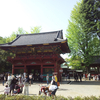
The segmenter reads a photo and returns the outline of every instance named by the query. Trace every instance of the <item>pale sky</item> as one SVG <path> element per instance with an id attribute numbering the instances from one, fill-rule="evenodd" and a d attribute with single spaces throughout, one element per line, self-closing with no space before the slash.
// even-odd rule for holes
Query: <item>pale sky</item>
<path id="1" fill-rule="evenodd" d="M 43 27 L 42 28 L 41 32 L 47 32 L 52 31 L 63 30 L 64 37 L 65 37 L 67 26 L 68 28 L 68 21 L 70 18 L 71 11 L 76 3 L 77 2 L 79 2 L 79 0 L 0 0 L 0 36 L 5 37 L 7 37 L 11 35 L 14 30 L 15 33 L 18 29 L 18 27 L 20 27 L 24 29 L 26 31 L 30 32 L 31 27 L 39 26 Z"/>
<path id="2" fill-rule="evenodd" d="M 66 30 L 68 26 L 68 20 L 70 19 L 70 15 L 73 8 L 75 4 L 81 0 L 0 0 L 0 36 L 5 37 L 11 36 L 12 32 L 16 32 L 18 29 L 18 27 L 24 28 L 23 29 L 26 31 L 30 32 L 31 27 L 39 26 L 43 27 L 42 28 L 41 32 L 47 32 L 52 31 L 63 30 L 63 34 L 65 39 Z"/>

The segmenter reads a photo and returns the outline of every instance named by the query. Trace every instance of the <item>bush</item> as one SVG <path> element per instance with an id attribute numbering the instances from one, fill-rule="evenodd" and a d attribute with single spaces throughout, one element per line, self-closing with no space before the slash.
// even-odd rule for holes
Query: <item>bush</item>
<path id="1" fill-rule="evenodd" d="M 4 95 L 0 95 L 0 100 L 52 100 L 52 97 L 42 96 L 32 96 L 18 95 L 13 96 L 7 95 L 9 96 Z M 66 97 L 61 96 L 57 96 L 57 98 L 56 96 L 54 100 L 100 100 L 100 96 L 98 97 L 93 96 L 89 97 L 88 96 L 86 97 L 82 97 L 78 96 L 74 98 L 70 97 L 64 98 Z"/>

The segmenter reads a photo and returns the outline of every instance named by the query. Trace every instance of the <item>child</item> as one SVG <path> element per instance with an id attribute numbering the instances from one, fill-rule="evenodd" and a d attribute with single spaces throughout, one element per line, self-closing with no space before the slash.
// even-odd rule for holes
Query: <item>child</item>
<path id="1" fill-rule="evenodd" d="M 10 87 L 8 87 L 8 84 L 7 84 L 4 89 L 4 94 L 8 95 L 10 92 Z"/>

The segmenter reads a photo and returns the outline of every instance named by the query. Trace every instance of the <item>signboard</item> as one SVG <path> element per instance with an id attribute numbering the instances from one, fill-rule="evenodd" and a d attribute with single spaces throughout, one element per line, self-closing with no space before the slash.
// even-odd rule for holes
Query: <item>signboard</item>
<path id="1" fill-rule="evenodd" d="M 62 73 L 63 71 L 63 69 L 60 69 L 59 72 Z"/>

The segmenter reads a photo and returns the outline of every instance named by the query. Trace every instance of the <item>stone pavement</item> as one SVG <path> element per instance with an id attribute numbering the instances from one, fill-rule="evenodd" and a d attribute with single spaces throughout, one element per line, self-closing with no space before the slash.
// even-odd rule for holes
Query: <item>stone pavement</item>
<path id="1" fill-rule="evenodd" d="M 66 97 L 71 96 L 71 97 L 82 96 L 80 97 L 89 96 L 93 96 L 91 95 L 99 97 L 100 95 L 100 81 L 89 81 L 75 82 L 73 81 L 69 84 L 66 83 L 68 82 L 60 82 L 60 84 L 59 88 L 56 93 L 57 97 L 59 95 Z M 29 95 L 38 95 L 39 91 L 39 84 L 46 85 L 46 83 L 35 83 L 30 86 L 29 87 Z M 1 83 L 0 86 L 0 94 L 4 94 L 3 93 L 4 85 L 3 87 Z"/>

